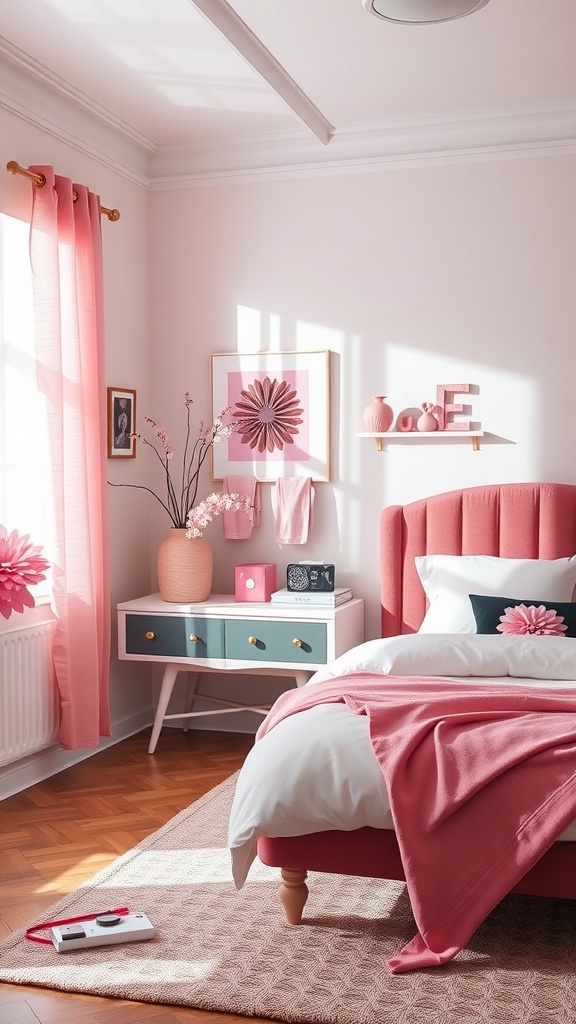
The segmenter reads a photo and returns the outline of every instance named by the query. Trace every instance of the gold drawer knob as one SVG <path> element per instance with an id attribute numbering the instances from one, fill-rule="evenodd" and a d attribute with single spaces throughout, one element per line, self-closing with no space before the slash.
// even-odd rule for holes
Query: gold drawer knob
<path id="1" fill-rule="evenodd" d="M 248 639 L 248 643 L 252 645 L 256 645 L 257 643 L 257 637 L 253 636 L 250 636 Z"/>
<path id="2" fill-rule="evenodd" d="M 145 635 L 146 639 L 151 641 L 155 639 L 155 633 L 152 631 L 147 631 Z"/>
<path id="3" fill-rule="evenodd" d="M 193 643 L 197 643 L 199 638 L 198 637 L 196 634 L 192 633 L 189 637 L 189 641 Z"/>
<path id="4" fill-rule="evenodd" d="M 302 640 L 297 637 L 292 640 L 293 645 L 299 648 L 302 646 Z"/>

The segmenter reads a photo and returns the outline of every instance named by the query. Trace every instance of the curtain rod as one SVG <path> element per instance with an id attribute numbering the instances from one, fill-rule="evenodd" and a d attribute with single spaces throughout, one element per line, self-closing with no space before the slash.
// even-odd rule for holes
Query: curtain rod
<path id="1" fill-rule="evenodd" d="M 18 174 L 26 177 L 39 187 L 44 187 L 46 183 L 46 179 L 44 175 L 39 173 L 34 172 L 29 169 L 21 167 L 16 161 L 9 161 L 6 165 L 6 171 L 10 174 L 14 175 Z M 120 217 L 120 212 L 116 209 L 112 209 L 100 206 L 100 213 L 105 215 L 112 222 L 118 221 Z M 75 191 L 73 195 L 75 202 L 78 197 Z"/>

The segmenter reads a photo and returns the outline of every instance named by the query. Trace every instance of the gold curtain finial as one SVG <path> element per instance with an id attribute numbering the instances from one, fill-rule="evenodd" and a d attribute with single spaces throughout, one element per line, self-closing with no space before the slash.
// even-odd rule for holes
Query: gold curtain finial
<path id="1" fill-rule="evenodd" d="M 34 183 L 38 187 L 44 187 L 46 183 L 46 179 L 44 175 L 20 166 L 17 161 L 11 160 L 6 165 L 6 170 L 9 174 L 14 175 L 18 174 L 26 177 Z M 113 209 L 100 206 L 100 213 L 105 215 L 111 222 L 117 222 L 120 218 L 120 213 L 117 209 Z M 78 197 L 76 191 L 72 194 L 75 202 Z"/>

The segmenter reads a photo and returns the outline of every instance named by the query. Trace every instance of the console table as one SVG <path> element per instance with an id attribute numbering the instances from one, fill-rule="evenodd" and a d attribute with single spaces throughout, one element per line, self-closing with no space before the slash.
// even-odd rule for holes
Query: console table
<path id="1" fill-rule="evenodd" d="M 269 603 L 235 602 L 233 595 L 212 595 L 206 602 L 188 605 L 165 603 L 157 593 L 118 604 L 118 655 L 120 659 L 163 663 L 165 668 L 148 751 L 153 754 L 164 721 L 177 718 L 185 720 L 217 712 L 223 714 L 249 710 L 265 716 L 270 708 L 225 701 L 203 693 L 202 698 L 216 705 L 209 711 L 193 711 L 199 672 L 218 671 L 294 677 L 297 686 L 303 686 L 314 672 L 364 640 L 364 601 L 353 599 L 336 607 L 321 605 L 282 607 Z M 185 711 L 167 715 L 167 709 L 179 671 L 190 672 Z"/>

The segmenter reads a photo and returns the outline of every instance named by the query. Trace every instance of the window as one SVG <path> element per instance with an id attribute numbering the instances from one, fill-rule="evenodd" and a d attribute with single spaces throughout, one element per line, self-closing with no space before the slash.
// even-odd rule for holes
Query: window
<path id="1" fill-rule="evenodd" d="M 0 521 L 10 531 L 16 528 L 20 534 L 29 534 L 32 542 L 44 546 L 47 535 L 47 523 L 51 502 L 46 403 L 37 390 L 34 342 L 32 276 L 29 258 L 29 224 L 0 213 Z M 47 583 L 34 587 L 33 594 L 37 602 L 48 594 Z M 49 551 L 43 550 L 44 557 L 50 558 Z"/>

